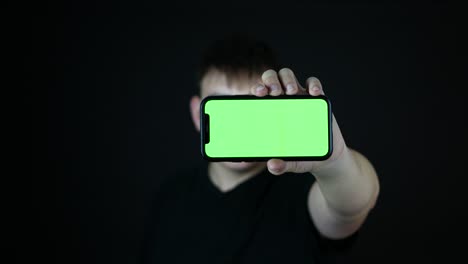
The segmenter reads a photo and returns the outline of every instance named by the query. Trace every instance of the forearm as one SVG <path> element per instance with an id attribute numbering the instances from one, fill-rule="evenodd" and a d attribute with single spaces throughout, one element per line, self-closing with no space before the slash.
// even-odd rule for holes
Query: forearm
<path id="1" fill-rule="evenodd" d="M 374 205 L 379 191 L 379 185 L 376 173 L 370 162 L 361 154 L 346 147 L 338 159 L 326 165 L 311 172 L 316 177 L 317 183 L 323 196 L 327 206 L 331 213 L 344 220 L 348 219 L 351 220 L 362 215 L 367 213 Z"/>

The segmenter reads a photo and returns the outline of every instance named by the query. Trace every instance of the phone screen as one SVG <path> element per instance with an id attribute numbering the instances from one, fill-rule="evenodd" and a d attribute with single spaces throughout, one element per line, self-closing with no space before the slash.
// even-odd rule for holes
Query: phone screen
<path id="1" fill-rule="evenodd" d="M 204 99 L 201 104 L 201 122 L 202 154 L 206 159 L 215 160 L 230 160 L 234 161 L 247 160 L 266 160 L 270 158 L 280 158 L 288 160 L 322 160 L 328 158 L 332 150 L 331 139 L 331 109 L 329 100 L 324 96 L 279 96 L 275 97 L 235 96 L 211 96 Z"/>

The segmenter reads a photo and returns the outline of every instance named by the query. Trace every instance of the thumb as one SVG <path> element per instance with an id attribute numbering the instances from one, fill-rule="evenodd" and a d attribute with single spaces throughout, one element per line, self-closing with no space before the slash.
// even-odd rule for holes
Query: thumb
<path id="1" fill-rule="evenodd" d="M 294 172 L 297 166 L 297 162 L 296 161 L 292 161 L 286 162 L 280 159 L 269 159 L 267 163 L 268 170 L 273 174 L 275 175 L 279 175 L 283 174 L 287 172 Z"/>

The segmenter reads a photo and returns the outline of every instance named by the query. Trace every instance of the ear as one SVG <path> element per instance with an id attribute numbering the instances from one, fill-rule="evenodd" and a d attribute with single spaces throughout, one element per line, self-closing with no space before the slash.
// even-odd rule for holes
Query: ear
<path id="1" fill-rule="evenodd" d="M 196 96 L 192 96 L 190 100 L 190 108 L 192 120 L 194 123 L 195 127 L 198 132 L 200 132 L 200 97 L 195 95 Z"/>

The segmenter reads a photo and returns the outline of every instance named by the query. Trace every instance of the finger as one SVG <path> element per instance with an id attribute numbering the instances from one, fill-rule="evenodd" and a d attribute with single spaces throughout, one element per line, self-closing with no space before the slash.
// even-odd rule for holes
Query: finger
<path id="1" fill-rule="evenodd" d="M 259 83 L 251 88 L 251 94 L 256 96 L 261 97 L 266 96 L 268 94 L 268 90 L 264 85 Z"/>
<path id="2" fill-rule="evenodd" d="M 286 162 L 282 160 L 278 159 L 269 159 L 267 163 L 268 170 L 273 174 L 276 175 L 280 175 L 285 173 L 286 172 L 291 171 L 295 171 L 295 167 L 297 167 L 297 162 L 293 161 L 289 162 Z"/>
<path id="3" fill-rule="evenodd" d="M 269 88 L 269 94 L 273 96 L 275 96 L 279 95 L 283 93 L 280 82 L 277 75 L 276 71 L 275 71 L 271 69 L 264 72 L 261 77 L 263 82 L 265 86 Z"/>
<path id="4" fill-rule="evenodd" d="M 291 95 L 295 94 L 299 91 L 295 76 L 292 70 L 288 68 L 283 68 L 278 72 L 279 78 L 281 82 L 283 87 L 285 88 L 286 94 Z"/>
<path id="5" fill-rule="evenodd" d="M 313 96 L 324 95 L 324 94 L 321 83 L 320 82 L 316 77 L 309 77 L 306 82 L 306 84 L 308 88 L 308 93 Z"/>

